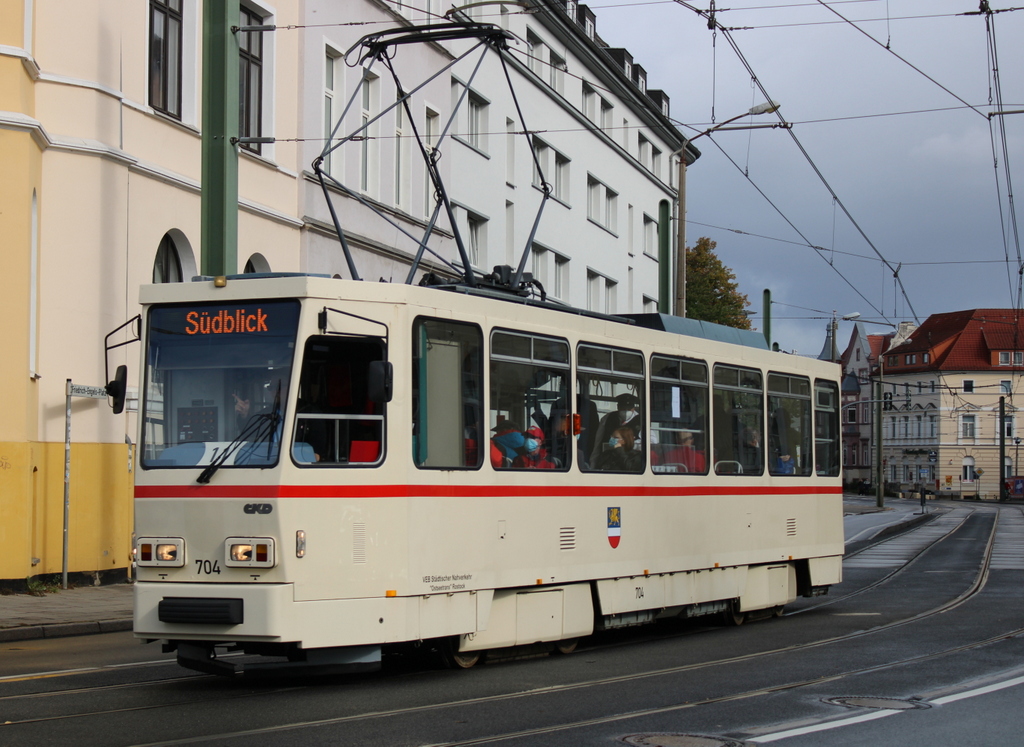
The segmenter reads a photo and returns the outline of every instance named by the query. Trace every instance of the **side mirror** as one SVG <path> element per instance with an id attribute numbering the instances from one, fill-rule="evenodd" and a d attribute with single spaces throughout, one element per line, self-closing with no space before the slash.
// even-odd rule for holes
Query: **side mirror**
<path id="1" fill-rule="evenodd" d="M 113 402 L 112 406 L 114 414 L 119 414 L 123 412 L 125 404 L 126 394 L 127 366 L 119 365 L 116 370 L 114 379 L 107 384 L 105 388 L 108 395 L 113 398 Z"/>
<path id="2" fill-rule="evenodd" d="M 368 397 L 371 402 L 384 403 L 391 401 L 392 395 L 393 367 L 389 361 L 370 361 L 368 372 Z"/>

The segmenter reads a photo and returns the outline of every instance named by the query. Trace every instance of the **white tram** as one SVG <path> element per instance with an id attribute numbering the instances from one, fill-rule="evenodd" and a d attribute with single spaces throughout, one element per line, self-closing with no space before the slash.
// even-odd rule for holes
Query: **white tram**
<path id="1" fill-rule="evenodd" d="M 447 651 L 451 662 L 466 667 L 487 651 L 547 641 L 567 652 L 582 635 L 668 616 L 778 611 L 795 597 L 821 594 L 840 580 L 843 543 L 840 472 L 838 370 L 836 365 L 767 351 L 760 335 L 653 314 L 630 320 L 597 316 L 481 290 L 354 282 L 323 277 L 250 275 L 144 287 L 141 331 L 144 360 L 135 509 L 135 636 L 162 642 L 188 668 L 227 675 L 241 668 L 225 650 L 262 655 L 244 671 L 302 668 L 328 673 L 373 668 L 389 645 L 423 641 Z M 690 334 L 653 329 L 661 324 L 685 325 Z"/>

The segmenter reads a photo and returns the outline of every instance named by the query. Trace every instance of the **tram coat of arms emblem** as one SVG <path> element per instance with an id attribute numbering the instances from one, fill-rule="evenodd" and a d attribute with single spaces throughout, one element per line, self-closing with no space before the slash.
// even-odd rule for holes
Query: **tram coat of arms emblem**
<path id="1" fill-rule="evenodd" d="M 621 528 L 621 512 L 620 507 L 607 507 L 607 518 L 608 540 L 612 548 L 617 548 L 620 542 Z"/>

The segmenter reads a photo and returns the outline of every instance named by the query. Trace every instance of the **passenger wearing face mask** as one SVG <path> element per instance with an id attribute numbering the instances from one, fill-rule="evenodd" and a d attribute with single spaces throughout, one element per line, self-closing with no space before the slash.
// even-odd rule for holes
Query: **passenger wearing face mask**
<path id="1" fill-rule="evenodd" d="M 614 430 L 607 443 L 608 448 L 601 453 L 595 463 L 596 468 L 603 471 L 628 472 L 641 472 L 643 468 L 643 456 L 641 452 L 635 449 L 634 432 L 629 426 L 623 426 Z"/>
<path id="2" fill-rule="evenodd" d="M 544 446 L 544 433 L 539 427 L 534 426 L 523 432 L 525 453 L 517 457 L 512 464 L 513 468 L 522 469 L 553 469 L 557 466 L 549 457 Z"/>
<path id="3" fill-rule="evenodd" d="M 633 432 L 633 437 L 630 441 L 632 449 L 641 450 L 641 445 L 638 439 L 638 434 L 642 433 L 642 420 L 637 408 L 640 404 L 640 400 L 632 394 L 624 393 L 616 397 L 617 410 L 606 415 L 600 421 L 595 439 L 595 445 L 589 460 L 591 464 L 597 465 L 599 456 L 606 450 L 613 432 L 618 428 L 627 427 Z"/>

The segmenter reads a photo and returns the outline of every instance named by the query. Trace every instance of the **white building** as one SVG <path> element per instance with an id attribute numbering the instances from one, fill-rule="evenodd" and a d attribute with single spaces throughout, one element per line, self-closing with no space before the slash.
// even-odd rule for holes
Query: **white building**
<path id="1" fill-rule="evenodd" d="M 0 0 L 0 199 L 1 307 L 11 331 L 0 349 L 0 386 L 6 395 L 0 432 L 0 582 L 60 571 L 63 502 L 65 383 L 104 384 L 103 335 L 137 313 L 139 285 L 187 280 L 204 266 L 200 235 L 202 46 L 201 0 L 156 0 L 67 6 L 54 0 Z M 518 5 L 481 5 L 476 20 L 496 22 L 514 35 L 508 69 L 553 192 L 534 242 L 530 267 L 554 298 L 595 310 L 617 312 L 652 310 L 658 298 L 657 220 L 660 201 L 674 201 L 672 154 L 684 144 L 669 121 L 667 97 L 647 89 L 643 69 L 623 50 L 607 51 L 595 33 L 595 14 L 569 0 L 565 5 L 538 2 L 529 15 Z M 384 65 L 347 67 L 342 56 L 362 34 L 440 19 L 439 0 L 281 1 L 273 5 L 243 0 L 238 25 L 275 25 L 277 30 L 240 33 L 242 136 L 273 139 L 239 146 L 238 271 L 304 271 L 350 276 L 310 163 L 322 150 L 323 138 L 365 75 L 370 83 L 353 103 L 342 130 L 384 111 L 397 94 Z M 477 270 L 515 263 L 527 241 L 540 195 L 526 142 L 508 133 L 522 130 L 497 55 L 489 54 L 471 86 L 470 100 L 441 149 L 440 167 Z M 436 139 L 452 111 L 453 94 L 470 81 L 471 65 L 447 66 L 470 45 L 467 41 L 402 45 L 393 61 L 408 88 L 436 72 L 442 73 L 411 97 L 411 117 L 389 112 L 372 124 L 369 137 L 331 155 L 330 172 L 412 234 L 421 235 L 430 213 L 425 169 L 415 155 L 412 129 Z M 101 400 L 83 399 L 73 402 L 69 571 L 122 571 L 128 567 L 131 529 L 134 414 L 114 416 Z M 363 279 L 405 281 L 417 243 L 349 196 L 334 201 Z M 443 259 L 456 259 L 450 225 L 443 221 L 430 245 Z M 139 377 L 137 347 L 113 350 L 109 364 L 129 363 L 131 377 Z M 444 264 L 432 259 L 423 269 L 440 270 Z"/>

